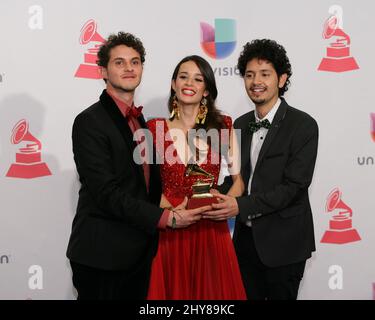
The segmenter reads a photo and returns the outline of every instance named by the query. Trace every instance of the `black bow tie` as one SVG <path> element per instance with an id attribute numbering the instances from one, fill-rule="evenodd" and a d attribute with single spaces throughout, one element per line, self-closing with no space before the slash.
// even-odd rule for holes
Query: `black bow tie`
<path id="1" fill-rule="evenodd" d="M 257 122 L 255 121 L 250 122 L 249 125 L 250 131 L 253 133 L 257 132 L 260 128 L 264 127 L 264 128 L 268 129 L 272 126 L 271 125 L 268 119 L 265 119 L 265 120 Z"/>

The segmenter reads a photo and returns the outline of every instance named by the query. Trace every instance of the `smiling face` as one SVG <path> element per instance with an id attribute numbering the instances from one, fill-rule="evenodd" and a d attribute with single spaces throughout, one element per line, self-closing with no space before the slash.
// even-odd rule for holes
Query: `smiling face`
<path id="1" fill-rule="evenodd" d="M 276 71 L 271 63 L 265 60 L 254 58 L 248 62 L 246 68 L 244 77 L 244 81 L 246 90 L 249 97 L 257 107 L 272 107 L 276 102 L 278 98 L 279 94 L 279 89 L 283 87 L 287 79 L 287 75 L 283 74 L 279 77 Z"/>
<path id="2" fill-rule="evenodd" d="M 115 91 L 128 92 L 134 92 L 140 83 L 142 77 L 143 67 L 141 61 L 140 55 L 137 51 L 130 47 L 123 45 L 119 45 L 110 50 L 110 58 L 107 67 L 102 67 L 102 72 L 103 78 L 107 80 L 106 83 L 108 89 L 114 89 Z"/>
<path id="3" fill-rule="evenodd" d="M 195 105 L 199 104 L 203 96 L 207 97 L 208 93 L 206 89 L 204 78 L 200 70 L 197 65 L 194 61 L 188 61 L 181 64 L 176 79 L 172 81 L 172 87 L 175 92 L 180 105 Z"/>

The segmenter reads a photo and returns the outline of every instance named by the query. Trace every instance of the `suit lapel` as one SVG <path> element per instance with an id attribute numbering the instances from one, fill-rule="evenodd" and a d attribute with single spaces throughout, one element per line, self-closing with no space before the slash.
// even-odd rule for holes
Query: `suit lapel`
<path id="1" fill-rule="evenodd" d="M 157 189 L 157 188 L 161 188 L 160 181 L 160 170 L 158 165 L 157 164 L 156 154 L 156 150 L 154 147 L 153 138 L 151 133 L 148 129 L 148 127 L 143 115 L 143 113 L 138 119 L 139 122 L 142 128 L 147 131 L 145 134 L 146 138 L 146 142 L 150 158 L 148 158 L 149 167 L 150 173 L 149 188 L 149 192 L 151 196 L 156 195 L 159 193 L 159 189 Z M 157 200 L 157 203 L 161 202 L 160 201 L 160 196 Z M 142 168 L 142 174 L 143 172 L 143 166 L 141 166 Z M 154 189 L 154 188 L 156 188 L 156 193 Z"/>
<path id="2" fill-rule="evenodd" d="M 253 135 L 251 131 L 250 132 L 249 124 L 251 121 L 255 121 L 254 111 L 250 112 L 249 116 L 245 121 L 241 129 L 241 144 L 243 147 L 241 151 L 242 153 L 241 157 L 242 159 L 242 163 L 246 163 L 249 162 L 250 156 L 250 151 L 251 143 Z"/>
<path id="3" fill-rule="evenodd" d="M 271 127 L 268 132 L 259 154 L 256 167 L 260 164 L 264 156 L 268 150 L 272 142 L 276 136 L 279 129 L 280 129 L 281 123 L 284 118 L 286 114 L 288 105 L 287 104 L 284 99 L 281 98 L 282 101 L 278 109 L 272 122 Z"/>
<path id="4" fill-rule="evenodd" d="M 241 142 L 240 140 L 241 147 L 241 173 L 243 177 L 245 183 L 247 186 L 251 171 L 250 157 L 250 153 L 251 143 L 253 135 L 249 128 L 249 125 L 250 121 L 255 121 L 254 111 L 252 111 L 248 113 L 248 114 L 238 128 L 241 129 Z"/>
<path id="5" fill-rule="evenodd" d="M 141 127 L 143 128 L 147 128 L 147 125 L 145 120 L 143 114 L 142 114 L 137 118 L 139 122 Z"/>
<path id="6" fill-rule="evenodd" d="M 134 149 L 136 145 L 133 139 L 133 135 L 125 117 L 122 114 L 118 107 L 114 101 L 106 92 L 105 89 L 100 97 L 100 101 L 105 110 L 109 115 L 124 139 L 130 150 Z"/>
<path id="7" fill-rule="evenodd" d="M 131 163 L 134 165 L 143 182 L 145 183 L 144 174 L 142 165 L 138 165 L 134 162 L 133 157 L 133 152 L 137 145 L 137 144 L 133 139 L 133 134 L 129 126 L 126 118 L 122 114 L 118 107 L 111 97 L 107 94 L 106 90 L 102 90 L 104 91 L 100 97 L 100 101 L 102 105 L 113 121 L 117 128 L 121 134 L 125 142 L 128 146 L 131 151 L 130 158 Z M 145 121 L 142 115 L 138 119 L 142 127 L 146 126 L 145 125 Z"/>

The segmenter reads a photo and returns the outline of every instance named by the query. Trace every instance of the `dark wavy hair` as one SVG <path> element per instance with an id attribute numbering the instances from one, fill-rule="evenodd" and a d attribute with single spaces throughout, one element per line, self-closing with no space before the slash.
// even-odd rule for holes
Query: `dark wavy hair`
<path id="1" fill-rule="evenodd" d="M 140 39 L 134 36 L 133 34 L 119 31 L 118 34 L 111 34 L 106 41 L 100 48 L 98 53 L 98 57 L 97 64 L 102 67 L 107 67 L 110 59 L 110 53 L 111 49 L 120 45 L 124 45 L 132 48 L 139 53 L 141 60 L 142 64 L 144 63 L 146 54 L 145 49 Z"/>
<path id="2" fill-rule="evenodd" d="M 240 55 L 238 61 L 237 67 L 239 70 L 241 76 L 244 77 L 246 71 L 246 67 L 248 62 L 255 58 L 268 61 L 273 65 L 279 78 L 283 74 L 287 74 L 287 79 L 283 87 L 279 89 L 279 96 L 283 96 L 288 89 L 290 82 L 289 78 L 290 78 L 292 74 L 291 65 L 287 56 L 286 51 L 283 46 L 277 43 L 276 41 L 267 39 L 257 39 L 249 43 L 249 42 L 244 45 L 243 50 Z"/>
<path id="3" fill-rule="evenodd" d="M 224 121 L 223 117 L 221 113 L 217 108 L 215 104 L 216 99 L 218 94 L 215 77 L 212 68 L 208 62 L 203 58 L 197 55 L 191 55 L 182 59 L 176 66 L 172 76 L 172 80 L 176 80 L 181 65 L 186 62 L 191 61 L 195 62 L 199 69 L 203 77 L 204 81 L 205 87 L 208 93 L 207 100 L 208 114 L 207 112 L 205 123 L 203 124 L 196 124 L 194 129 L 203 129 L 208 130 L 212 128 L 216 129 L 220 129 L 224 128 Z M 171 86 L 170 94 L 168 102 L 168 106 L 170 113 L 173 108 L 173 99 L 175 95 L 175 92 Z"/>

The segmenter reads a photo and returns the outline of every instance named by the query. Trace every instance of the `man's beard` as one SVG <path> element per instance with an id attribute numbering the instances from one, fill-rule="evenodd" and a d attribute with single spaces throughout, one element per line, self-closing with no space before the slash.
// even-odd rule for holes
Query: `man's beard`
<path id="1" fill-rule="evenodd" d="M 264 98 L 262 99 L 258 99 L 250 98 L 255 105 L 258 106 L 263 106 L 261 105 L 265 104 L 266 100 Z"/>

